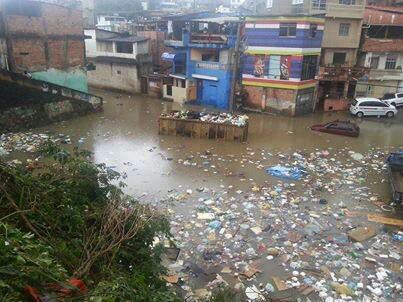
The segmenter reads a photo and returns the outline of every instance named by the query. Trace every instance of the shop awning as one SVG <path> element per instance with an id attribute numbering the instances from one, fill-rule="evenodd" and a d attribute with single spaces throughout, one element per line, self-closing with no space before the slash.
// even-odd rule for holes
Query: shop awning
<path id="1" fill-rule="evenodd" d="M 161 59 L 165 61 L 172 62 L 184 61 L 185 59 L 185 54 L 179 53 L 181 54 L 174 54 L 165 52 L 165 53 L 162 54 Z"/>

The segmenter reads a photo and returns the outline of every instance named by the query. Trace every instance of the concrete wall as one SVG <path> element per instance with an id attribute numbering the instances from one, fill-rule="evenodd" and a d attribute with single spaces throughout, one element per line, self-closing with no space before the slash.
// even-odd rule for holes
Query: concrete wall
<path id="1" fill-rule="evenodd" d="M 379 57 L 378 71 L 379 70 L 385 70 L 385 65 L 388 54 L 387 52 L 370 52 L 366 54 L 364 64 L 365 67 L 370 67 L 371 63 L 371 59 L 374 55 L 374 57 Z M 389 53 L 397 55 L 397 58 L 396 67 L 401 66 L 399 67 L 403 67 L 403 48 L 401 53 Z"/>
<path id="2" fill-rule="evenodd" d="M 95 62 L 96 70 L 88 71 L 88 81 L 89 85 L 94 87 L 114 89 L 131 93 L 141 93 L 141 86 L 136 65 L 132 64 L 117 63 L 101 62 Z"/>
<path id="3" fill-rule="evenodd" d="M 325 22 L 325 26 L 322 44 L 322 48 L 358 48 L 360 41 L 361 32 L 362 28 L 362 19 L 334 18 L 326 18 Z M 339 36 L 339 28 L 341 23 L 346 23 L 350 24 L 349 36 Z"/>
<path id="4" fill-rule="evenodd" d="M 267 112 L 276 113 L 291 116 L 301 115 L 313 112 L 315 101 L 315 88 L 295 90 L 264 87 L 248 86 L 244 86 L 244 88 L 248 93 L 248 97 L 246 105 L 247 107 Z M 307 97 L 302 97 L 302 95 L 306 95 Z"/>
<path id="5" fill-rule="evenodd" d="M 41 126 L 54 122 L 102 110 L 102 99 L 89 95 L 71 95 L 72 91 L 60 91 L 58 87 L 49 87 L 47 92 L 42 90 L 42 82 L 29 79 L 10 73 L 0 72 L 0 132 L 9 131 L 17 131 L 21 129 L 30 128 Z"/>
<path id="6" fill-rule="evenodd" d="M 186 102 L 187 100 L 188 93 L 187 88 L 172 86 L 172 94 L 170 97 L 167 93 L 167 85 L 163 85 L 163 98 L 170 99 L 174 101 L 175 102 L 180 103 L 182 104 Z"/>
<path id="7" fill-rule="evenodd" d="M 76 69 L 69 71 L 61 70 L 52 68 L 46 71 L 32 73 L 32 78 L 38 80 L 44 81 L 69 88 L 87 93 L 88 91 L 87 73 L 80 69 Z"/>

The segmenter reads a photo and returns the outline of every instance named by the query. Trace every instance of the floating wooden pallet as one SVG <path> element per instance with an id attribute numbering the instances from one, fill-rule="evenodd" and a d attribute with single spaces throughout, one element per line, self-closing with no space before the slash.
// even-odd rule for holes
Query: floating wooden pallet
<path id="1" fill-rule="evenodd" d="M 159 135 L 171 135 L 195 138 L 200 138 L 218 140 L 246 142 L 248 135 L 248 122 L 245 126 L 241 126 L 226 124 L 222 124 L 209 122 L 205 122 L 197 120 L 187 120 L 168 117 L 159 117 Z"/>

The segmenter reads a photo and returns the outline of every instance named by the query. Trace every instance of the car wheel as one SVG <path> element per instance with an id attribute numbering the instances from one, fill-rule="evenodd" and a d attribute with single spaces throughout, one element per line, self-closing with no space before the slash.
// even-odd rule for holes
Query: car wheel
<path id="1" fill-rule="evenodd" d="M 362 118 L 364 116 L 363 112 L 357 112 L 356 116 L 359 118 Z"/>
<path id="2" fill-rule="evenodd" d="M 390 111 L 388 112 L 387 112 L 386 116 L 389 118 L 393 118 L 394 116 L 394 112 Z"/>

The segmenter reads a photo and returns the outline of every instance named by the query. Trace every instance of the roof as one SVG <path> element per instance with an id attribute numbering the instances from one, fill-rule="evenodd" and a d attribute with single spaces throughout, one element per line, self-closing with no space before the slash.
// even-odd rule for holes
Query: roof
<path id="1" fill-rule="evenodd" d="M 396 7 L 380 6 L 367 6 L 365 10 L 363 19 L 365 24 L 374 25 L 392 25 L 403 26 L 403 8 Z"/>
<path id="2" fill-rule="evenodd" d="M 126 37 L 121 37 L 105 38 L 97 39 L 98 41 L 115 42 L 133 42 L 131 43 L 143 42 L 149 40 L 149 38 L 142 37 L 136 36 L 128 36 Z"/>
<path id="3" fill-rule="evenodd" d="M 102 56 L 98 56 L 90 59 L 89 57 L 89 61 L 102 62 L 113 63 L 128 64 L 132 65 L 137 63 L 137 60 L 133 58 L 124 58 L 116 57 Z"/>
<path id="4" fill-rule="evenodd" d="M 202 18 L 194 19 L 191 21 L 201 22 L 214 23 L 223 24 L 227 22 L 239 22 L 240 20 L 240 18 L 239 17 L 229 16 L 224 16 L 220 17 L 216 17 Z"/>
<path id="5" fill-rule="evenodd" d="M 362 48 L 364 52 L 403 52 L 403 39 L 379 39 L 367 38 L 364 43 L 363 47 Z"/>

